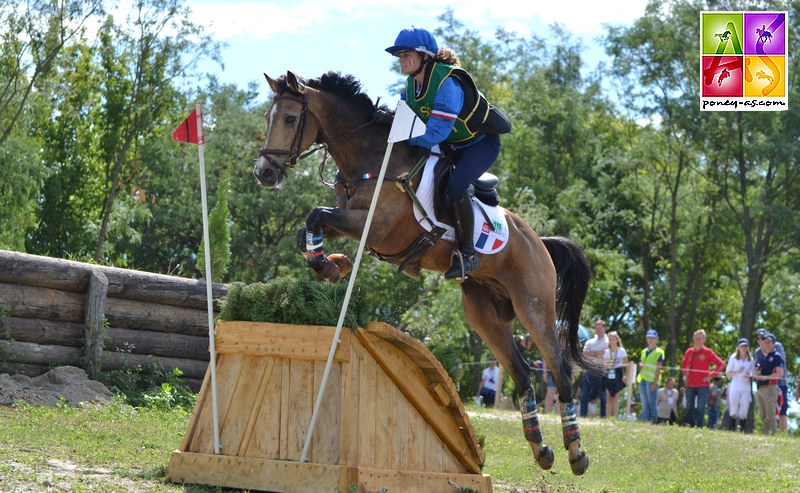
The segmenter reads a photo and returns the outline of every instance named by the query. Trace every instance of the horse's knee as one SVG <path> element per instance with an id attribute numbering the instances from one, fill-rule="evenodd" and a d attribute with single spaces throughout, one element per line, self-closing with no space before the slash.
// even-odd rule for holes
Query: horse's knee
<path id="1" fill-rule="evenodd" d="M 326 216 L 330 214 L 332 208 L 326 207 L 317 207 L 309 213 L 306 219 L 306 226 L 310 231 L 317 232 L 321 233 L 324 225 L 326 221 Z"/>

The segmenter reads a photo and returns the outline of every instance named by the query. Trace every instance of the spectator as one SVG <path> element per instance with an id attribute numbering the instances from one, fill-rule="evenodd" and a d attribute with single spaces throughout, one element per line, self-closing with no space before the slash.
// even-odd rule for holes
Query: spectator
<path id="1" fill-rule="evenodd" d="M 542 360 L 542 371 L 543 381 L 546 381 L 546 391 L 544 399 L 544 413 L 547 414 L 558 409 L 558 406 L 554 404 L 558 397 L 556 384 L 555 383 L 552 374 L 544 360 Z"/>
<path id="2" fill-rule="evenodd" d="M 755 372 L 755 379 L 758 387 L 757 394 L 760 415 L 762 420 L 762 434 L 776 435 L 777 430 L 777 418 L 776 409 L 779 397 L 778 381 L 784 374 L 784 363 L 782 358 L 775 350 L 776 340 L 774 334 L 766 333 L 761 342 L 761 349 L 765 354 L 763 360 L 756 363 Z"/>
<path id="3" fill-rule="evenodd" d="M 694 346 L 686 350 L 681 366 L 683 374 L 686 380 L 686 395 L 687 403 L 683 420 L 691 427 L 696 426 L 700 428 L 704 427 L 705 410 L 709 397 L 709 384 L 715 377 L 719 376 L 725 367 L 725 362 L 712 350 L 704 345 L 706 338 L 705 331 L 701 329 L 695 332 L 693 338 Z M 716 368 L 711 372 L 711 365 Z"/>
<path id="4" fill-rule="evenodd" d="M 586 417 L 588 412 L 589 402 L 593 401 L 599 397 L 600 401 L 600 414 L 601 418 L 606 418 L 606 394 L 602 391 L 603 373 L 587 372 L 583 374 L 581 382 L 580 413 L 580 417 Z M 605 334 L 606 330 L 606 325 L 604 320 L 599 320 L 595 322 L 595 336 L 586 341 L 583 351 L 587 357 L 602 359 L 608 346 L 608 339 Z"/>
<path id="5" fill-rule="evenodd" d="M 787 415 L 788 407 L 788 387 L 786 378 L 782 378 L 778 380 L 779 400 L 780 407 L 779 412 L 778 424 L 780 431 L 785 432 L 788 430 L 788 419 Z M 754 364 L 758 364 L 763 358 L 765 354 L 760 345 L 766 333 L 765 329 L 761 328 L 756 331 L 756 339 L 759 345 L 759 349 L 755 351 L 754 360 Z M 786 364 L 787 360 L 784 347 L 780 342 L 776 341 L 775 350 L 781 357 L 784 363 L 784 377 L 787 371 Z"/>
<path id="6" fill-rule="evenodd" d="M 752 396 L 751 380 L 754 375 L 754 364 L 752 356 L 749 350 L 749 343 L 746 337 L 738 340 L 736 351 L 730 356 L 725 375 L 732 379 L 727 389 L 727 402 L 729 413 L 728 429 L 735 432 L 741 422 L 743 432 Z"/>
<path id="7" fill-rule="evenodd" d="M 603 388 L 606 393 L 606 416 L 616 417 L 619 413 L 619 393 L 625 388 L 627 381 L 626 373 L 628 361 L 628 357 L 617 332 L 613 331 L 607 334 L 609 347 L 605 350 L 604 357 L 608 370 L 603 380 Z"/>
<path id="8" fill-rule="evenodd" d="M 488 362 L 489 366 L 483 370 L 481 383 L 479 387 L 480 391 L 477 397 L 481 397 L 483 405 L 488 408 L 494 407 L 496 396 L 498 389 L 502 389 L 502 371 L 496 363 L 496 359 L 492 354 L 488 358 Z"/>
<path id="9" fill-rule="evenodd" d="M 721 398 L 721 391 L 720 386 L 722 382 L 722 376 L 717 376 L 712 381 L 709 387 L 708 413 L 708 429 L 716 429 L 719 416 L 719 406 Z"/>
<path id="10" fill-rule="evenodd" d="M 651 329 L 646 332 L 646 339 L 648 347 L 642 350 L 639 366 L 640 372 L 637 379 L 642 406 L 641 421 L 649 421 L 655 425 L 658 421 L 658 407 L 657 402 L 658 392 L 658 384 L 665 357 L 664 351 L 657 346 L 658 340 L 658 334 L 656 330 Z"/>
<path id="11" fill-rule="evenodd" d="M 658 424 L 669 422 L 671 426 L 676 422 L 678 414 L 678 409 L 677 405 L 679 392 L 675 388 L 675 378 L 671 376 L 665 380 L 665 387 L 658 389 L 657 394 Z"/>

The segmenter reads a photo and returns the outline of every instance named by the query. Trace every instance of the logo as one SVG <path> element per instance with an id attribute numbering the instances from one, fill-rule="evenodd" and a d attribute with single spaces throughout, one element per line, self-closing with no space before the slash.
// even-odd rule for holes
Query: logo
<path id="1" fill-rule="evenodd" d="M 700 12 L 701 50 L 700 84 L 701 88 L 700 105 L 702 111 L 779 111 L 788 109 L 787 82 L 788 53 L 787 12 L 738 11 L 734 12 Z"/>
<path id="2" fill-rule="evenodd" d="M 419 111 L 422 118 L 426 121 L 427 121 L 431 114 L 432 110 L 432 108 L 430 104 L 426 104 L 419 108 Z"/>
<path id="3" fill-rule="evenodd" d="M 490 231 L 490 227 L 488 223 L 484 222 L 483 223 L 482 228 L 482 232 L 485 233 L 489 233 Z"/>

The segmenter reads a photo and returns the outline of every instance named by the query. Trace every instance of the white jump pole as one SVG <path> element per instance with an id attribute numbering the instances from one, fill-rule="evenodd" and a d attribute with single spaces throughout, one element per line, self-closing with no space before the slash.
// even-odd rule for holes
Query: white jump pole
<path id="1" fill-rule="evenodd" d="M 317 397 L 315 403 L 309 429 L 307 433 L 301 457 L 301 462 L 308 462 L 308 453 L 327 383 L 336 350 L 340 342 L 340 335 L 366 242 L 389 160 L 393 147 L 394 142 L 398 142 L 424 133 L 425 127 L 402 100 L 398 105 L 384 158 L 377 179 L 376 186 L 370 206 L 350 277 L 331 346 Z"/>
<path id="2" fill-rule="evenodd" d="M 340 342 L 340 336 L 350 299 L 370 228 L 382 184 L 384 180 L 386 168 L 393 148 L 393 142 L 389 142 L 385 154 L 377 180 L 375 189 L 366 220 L 348 284 L 340 314 L 326 364 L 323 376 L 315 403 L 310 425 L 305 441 L 301 458 L 301 462 L 308 462 L 308 453 L 319 412 L 336 350 Z"/>
<path id="3" fill-rule="evenodd" d="M 202 118 L 202 105 L 196 104 L 198 136 L 200 136 L 198 145 L 201 185 L 202 207 L 204 242 L 206 286 L 209 333 L 209 343 L 212 396 L 212 407 L 214 435 L 214 448 L 215 454 L 220 454 L 221 450 L 219 435 L 219 423 L 217 397 L 216 372 L 216 362 L 215 339 L 213 307 L 209 228 L 204 158 L 204 138 Z"/>

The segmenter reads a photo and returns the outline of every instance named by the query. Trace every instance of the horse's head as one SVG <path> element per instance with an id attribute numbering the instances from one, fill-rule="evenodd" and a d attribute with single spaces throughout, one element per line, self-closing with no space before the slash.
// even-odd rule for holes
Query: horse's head
<path id="1" fill-rule="evenodd" d="M 265 116 L 268 126 L 267 137 L 253 171 L 254 175 L 263 187 L 270 188 L 280 187 L 286 177 L 287 169 L 295 166 L 302 152 L 310 147 L 317 139 L 322 125 L 308 107 L 308 91 L 302 79 L 290 72 L 276 80 L 264 74 L 274 94 L 272 106 Z M 313 120 L 309 123 L 307 114 L 312 114 Z"/>

